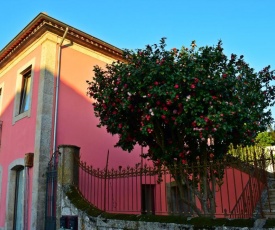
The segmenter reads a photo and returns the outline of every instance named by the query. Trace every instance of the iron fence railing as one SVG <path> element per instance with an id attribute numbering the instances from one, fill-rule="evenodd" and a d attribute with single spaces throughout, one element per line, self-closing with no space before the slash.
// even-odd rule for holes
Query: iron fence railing
<path id="1" fill-rule="evenodd" d="M 104 211 L 114 213 L 171 215 L 175 215 L 196 216 L 197 214 L 189 201 L 195 201 L 199 209 L 202 209 L 202 205 L 196 194 L 198 187 L 202 186 L 202 182 L 197 173 L 204 171 L 208 174 L 209 182 L 212 180 L 212 194 L 215 198 L 215 217 L 246 218 L 251 218 L 256 207 L 261 201 L 261 195 L 263 190 L 267 188 L 267 182 L 266 164 L 262 161 L 273 163 L 269 158 L 259 158 L 245 162 L 235 157 L 230 157 L 207 164 L 195 164 L 191 166 L 184 165 L 183 170 L 188 173 L 189 180 L 183 182 L 184 193 L 180 193 L 179 188 L 176 183 L 169 170 L 165 167 L 152 167 L 145 165 L 138 164 L 134 167 L 130 167 L 114 169 L 96 169 L 77 158 L 79 169 L 79 179 L 75 183 L 78 189 L 86 200 L 98 208 Z M 215 182 L 211 179 L 211 175 L 215 175 Z"/>
<path id="2" fill-rule="evenodd" d="M 52 156 L 51 160 L 48 164 L 46 175 L 46 194 L 45 215 L 45 230 L 55 230 L 56 228 L 56 210 L 57 190 L 57 184 L 58 164 L 58 152 L 55 152 Z"/>

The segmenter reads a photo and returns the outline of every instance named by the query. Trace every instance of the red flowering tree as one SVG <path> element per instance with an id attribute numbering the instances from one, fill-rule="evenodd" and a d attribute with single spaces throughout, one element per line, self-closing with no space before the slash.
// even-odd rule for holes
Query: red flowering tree
<path id="1" fill-rule="evenodd" d="M 266 130 L 267 125 L 272 122 L 271 113 L 268 107 L 274 104 L 274 88 L 270 83 L 274 78 L 274 71 L 270 71 L 270 65 L 257 73 L 245 62 L 242 55 L 239 57 L 233 53 L 228 58 L 223 52 L 221 41 L 215 47 L 208 46 L 197 48 L 194 41 L 189 48 L 166 50 L 165 38 L 161 40 L 159 45 L 147 45 L 145 49 L 140 49 L 136 51 L 126 50 L 124 56 L 125 62 L 118 61 L 106 66 L 106 70 L 95 65 L 94 69 L 95 75 L 92 81 L 88 82 L 88 94 L 96 100 L 93 104 L 95 115 L 100 118 L 99 127 L 105 126 L 110 134 L 119 134 L 119 140 L 116 145 L 130 152 L 136 144 L 148 147 L 149 151 L 143 156 L 152 159 L 156 166 L 165 165 L 169 169 L 177 184 L 182 195 L 183 193 L 183 183 L 197 185 L 188 188 L 197 198 L 201 203 L 200 208 L 192 198 L 187 200 L 182 196 L 183 202 L 188 203 L 198 215 L 213 215 L 215 211 L 215 183 L 222 177 L 222 173 L 207 173 L 206 169 L 195 172 L 184 169 L 196 162 L 203 165 L 221 158 L 226 154 L 230 144 L 247 146 L 253 144 L 256 133 Z"/>

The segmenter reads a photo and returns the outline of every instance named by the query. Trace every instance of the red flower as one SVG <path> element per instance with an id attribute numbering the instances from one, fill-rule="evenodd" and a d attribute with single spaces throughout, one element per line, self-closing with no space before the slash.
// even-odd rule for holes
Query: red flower
<path id="1" fill-rule="evenodd" d="M 199 81 L 199 79 L 197 78 L 194 79 L 195 84 L 197 84 Z"/>
<path id="2" fill-rule="evenodd" d="M 197 88 L 196 87 L 196 85 L 195 84 L 191 84 L 190 88 L 193 89 Z"/>
<path id="3" fill-rule="evenodd" d="M 200 138 L 203 138 L 203 135 L 201 131 L 200 134 Z"/>
<path id="4" fill-rule="evenodd" d="M 196 121 L 193 121 L 192 124 L 193 127 L 196 127 L 197 126 Z"/>
<path id="5" fill-rule="evenodd" d="M 177 84 L 175 84 L 174 88 L 177 89 L 179 88 L 179 85 Z"/>
<path id="6" fill-rule="evenodd" d="M 204 120 L 205 122 L 209 122 L 209 118 L 207 117 L 205 117 Z"/>
<path id="7" fill-rule="evenodd" d="M 161 115 L 161 117 L 164 121 L 166 118 L 166 116 L 165 115 Z"/>
<path id="8" fill-rule="evenodd" d="M 160 159 L 158 159 L 154 162 L 156 166 L 160 165 L 161 162 Z"/>
<path id="9" fill-rule="evenodd" d="M 153 131 L 151 128 L 147 128 L 147 132 L 150 133 L 154 132 Z"/>
<path id="10" fill-rule="evenodd" d="M 166 102 L 166 103 L 168 106 L 172 104 L 172 102 L 169 98 Z"/>

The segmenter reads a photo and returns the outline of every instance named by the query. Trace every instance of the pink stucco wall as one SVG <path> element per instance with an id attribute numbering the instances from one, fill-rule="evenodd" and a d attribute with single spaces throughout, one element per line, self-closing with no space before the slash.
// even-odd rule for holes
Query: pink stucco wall
<path id="1" fill-rule="evenodd" d="M 140 162 L 140 158 L 139 155 L 142 148 L 138 147 L 131 153 L 125 152 L 118 148 L 113 148 L 118 138 L 108 133 L 105 128 L 99 128 L 95 126 L 100 122 L 94 115 L 92 105 L 92 101 L 86 94 L 87 85 L 86 80 L 91 80 L 93 76 L 93 66 L 98 65 L 104 67 L 105 63 L 94 58 L 79 52 L 69 47 L 62 50 L 62 58 L 61 75 L 59 99 L 58 128 L 57 141 L 57 145 L 62 144 L 69 144 L 81 147 L 81 158 L 96 167 L 104 168 L 106 164 L 107 154 L 109 149 L 109 167 L 113 167 L 117 168 L 120 165 L 125 166 L 129 165 L 134 166 L 135 163 Z"/>
<path id="2" fill-rule="evenodd" d="M 75 50 L 70 47 L 62 48 L 61 69 L 58 111 L 57 136 L 57 146 L 65 144 L 80 146 L 81 159 L 96 168 L 102 169 L 106 166 L 107 154 L 109 149 L 109 169 L 113 168 L 118 169 L 118 165 L 124 168 L 128 165 L 132 167 L 141 162 L 140 154 L 141 152 L 141 147 L 137 146 L 131 154 L 114 147 L 118 139 L 107 132 L 105 128 L 99 128 L 96 126 L 99 121 L 94 115 L 92 105 L 92 100 L 86 94 L 87 85 L 86 80 L 91 80 L 93 76 L 93 66 L 98 65 L 104 67 L 105 63 L 97 59 Z M 4 227 L 5 221 L 7 197 L 8 171 L 8 167 L 15 159 L 24 158 L 25 153 L 34 152 L 38 99 L 38 93 L 40 66 L 41 47 L 39 46 L 20 62 L 15 65 L 6 73 L 0 79 L 0 84 L 4 82 L 4 92 L 2 96 L 2 107 L 1 120 L 3 121 L 2 136 L 0 152 L 0 160 L 2 168 L 2 180 L 1 187 L 2 193 L 0 199 L 0 227 Z M 12 120 L 14 107 L 14 99 L 17 71 L 35 56 L 35 62 L 32 94 L 31 117 L 26 117 L 12 124 Z M 233 186 L 229 186 L 229 189 L 224 186 L 217 192 L 217 196 L 221 194 L 227 198 L 223 200 L 223 207 L 219 204 L 219 200 L 216 201 L 219 208 L 222 213 L 225 207 L 232 208 L 243 188 L 238 186 L 236 190 L 232 190 Z M 167 198 L 165 194 L 166 193 L 156 193 L 156 211 L 166 209 L 165 206 Z M 138 194 L 137 190 L 140 190 L 140 184 L 135 182 L 137 184 L 129 184 L 123 198 L 130 199 L 128 196 L 132 187 L 132 194 Z M 231 168 L 228 172 L 226 180 L 227 184 L 238 183 L 234 180 L 240 180 L 240 176 L 233 180 L 232 174 L 235 173 L 241 175 L 239 171 L 234 172 Z M 31 167 L 29 181 L 29 190 L 32 191 L 33 171 Z M 161 186 L 164 191 L 166 184 L 157 185 L 155 180 L 154 181 L 141 182 L 147 184 L 156 184 L 156 188 Z M 29 195 L 29 224 L 30 222 L 32 195 L 30 191 Z M 136 209 L 140 210 L 140 194 L 138 198 Z M 242 175 L 244 185 L 248 179 L 247 175 Z M 116 200 L 118 207 L 125 204 Z M 149 162 L 143 160 L 144 164 Z M 233 197 L 228 199 L 229 195 Z M 49 156 L 51 151 L 49 148 Z"/>
<path id="3" fill-rule="evenodd" d="M 19 62 L 0 78 L 0 84 L 4 83 L 4 91 L 2 95 L 2 108 L 1 119 L 3 122 L 0 155 L 0 160 L 2 167 L 2 191 L 0 203 L 0 227 L 4 226 L 5 220 L 7 200 L 8 166 L 15 160 L 19 158 L 24 158 L 25 153 L 34 152 L 35 133 L 36 123 L 37 101 L 40 64 L 40 56 L 41 50 L 39 46 L 25 58 Z M 14 100 L 15 90 L 17 71 L 34 57 L 35 57 L 35 62 L 33 82 L 31 113 L 31 117 L 26 117 L 18 121 L 14 124 L 12 124 L 14 105 Z M 30 170 L 29 187 L 31 192 L 32 184 L 32 167 Z M 31 203 L 31 194 L 29 194 L 29 200 Z M 29 206 L 29 214 L 31 211 L 31 206 Z"/>

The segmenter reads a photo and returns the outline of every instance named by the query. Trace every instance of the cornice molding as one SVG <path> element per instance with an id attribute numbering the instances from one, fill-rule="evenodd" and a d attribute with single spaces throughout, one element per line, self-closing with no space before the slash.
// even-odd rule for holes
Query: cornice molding
<path id="1" fill-rule="evenodd" d="M 103 41 L 85 33 L 68 25 L 46 15 L 41 13 L 26 26 L 17 36 L 0 51 L 0 69 L 16 55 L 21 52 L 21 51 L 47 31 L 54 33 L 59 36 L 62 37 L 67 26 L 68 28 L 68 32 L 66 38 L 67 39 L 93 50 L 99 52 L 116 60 L 123 60 L 122 56 L 123 52 L 122 50 Z"/>

